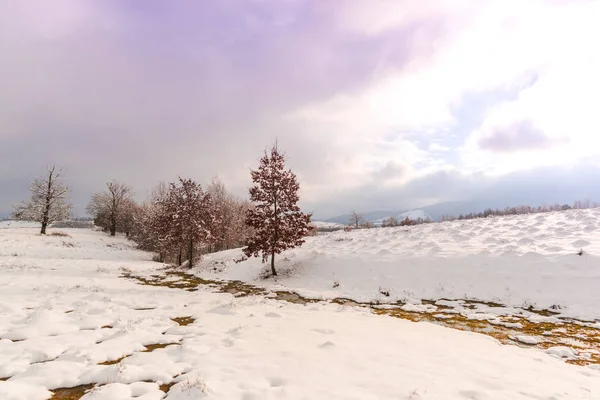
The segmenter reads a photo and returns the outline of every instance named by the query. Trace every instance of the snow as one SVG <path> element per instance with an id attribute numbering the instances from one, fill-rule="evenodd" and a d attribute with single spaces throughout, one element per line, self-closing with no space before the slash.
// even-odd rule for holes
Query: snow
<path id="1" fill-rule="evenodd" d="M 7 228 L 0 230 L 0 399 L 21 400 L 46 400 L 56 388 L 92 384 L 97 385 L 82 398 L 92 400 L 271 399 L 437 399 L 452 400 L 485 399 L 511 400 L 540 399 L 600 399 L 600 370 L 566 364 L 555 355 L 534 349 L 503 345 L 488 336 L 377 315 L 363 308 L 343 306 L 324 302 L 300 305 L 254 296 L 236 298 L 229 294 L 212 292 L 206 287 L 194 292 L 157 286 L 143 286 L 120 276 L 126 271 L 146 275 L 163 274 L 162 265 L 150 261 L 151 255 L 136 250 L 122 238 L 111 238 L 93 230 L 62 229 L 69 237 L 41 237 L 35 228 Z M 313 245 L 301 250 L 307 257 L 322 263 L 321 257 L 329 257 L 335 265 L 337 254 L 318 255 Z M 170 318 L 188 316 L 196 320 L 188 326 L 180 326 Z M 329 246 L 335 246 L 335 239 L 344 235 L 320 238 Z M 166 394 L 159 389 L 162 384 L 174 384 Z M 392 242 L 388 242 L 393 258 L 396 251 Z M 165 344 L 145 353 L 150 345 Z M 379 288 L 381 279 L 369 282 Z M 596 241 L 588 237 L 591 251 Z M 252 262 L 244 266 L 253 272 Z M 349 282 L 341 279 L 342 287 Z M 112 365 L 100 364 L 112 360 Z"/>
<path id="2" fill-rule="evenodd" d="M 281 253 L 276 261 L 281 273 L 277 279 L 261 280 L 260 273 L 265 265 L 256 257 L 236 264 L 233 260 L 240 258 L 241 249 L 206 256 L 196 273 L 205 278 L 240 280 L 275 290 L 286 288 L 308 297 L 319 298 L 343 297 L 362 302 L 399 302 L 417 303 L 422 299 L 471 299 L 499 303 L 508 307 L 505 311 L 530 308 L 549 309 L 559 316 L 593 320 L 600 319 L 600 268 L 600 228 L 600 221 L 600 209 L 591 209 L 435 223 L 408 227 L 382 228 L 345 232 L 339 231 L 316 237 L 309 237 L 302 247 Z M 390 297 L 380 295 L 379 287 L 390 290 Z M 212 272 L 210 266 L 217 262 L 222 263 L 217 272 Z M 577 255 L 579 247 L 586 243 L 583 255 Z M 339 287 L 333 288 L 333 282 L 339 282 Z"/>
<path id="3" fill-rule="evenodd" d="M 524 335 L 520 335 L 520 336 L 515 337 L 515 341 L 516 340 L 519 342 L 530 345 L 534 345 L 540 343 L 540 340 L 534 337 Z"/>
<path id="4" fill-rule="evenodd" d="M 547 349 L 546 352 L 548 354 L 554 355 L 560 358 L 573 358 L 577 356 L 578 352 L 574 349 L 569 347 L 561 346 L 556 346 Z"/>

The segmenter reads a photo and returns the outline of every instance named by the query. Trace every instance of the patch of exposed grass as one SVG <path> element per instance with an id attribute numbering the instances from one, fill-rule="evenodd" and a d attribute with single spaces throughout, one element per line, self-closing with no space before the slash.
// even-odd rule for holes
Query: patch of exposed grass
<path id="1" fill-rule="evenodd" d="M 82 398 L 86 393 L 94 387 L 94 384 L 87 385 L 83 385 L 70 388 L 63 388 L 52 390 L 53 395 L 49 400 L 78 400 Z"/>
<path id="2" fill-rule="evenodd" d="M 180 345 L 180 343 L 166 343 L 164 344 L 153 344 L 145 345 L 143 346 L 147 349 L 142 352 L 152 352 L 158 349 L 162 349 L 172 345 Z"/>
<path id="3" fill-rule="evenodd" d="M 178 324 L 178 325 L 183 326 L 187 326 L 195 322 L 195 319 L 189 316 L 185 316 L 187 317 L 180 317 L 172 318 L 170 319 Z"/>
<path id="4" fill-rule="evenodd" d="M 100 363 L 97 365 L 102 365 L 107 366 L 114 365 L 119 363 L 126 358 L 130 356 L 128 355 L 121 357 L 115 360 L 106 361 L 106 362 Z"/>
<path id="5" fill-rule="evenodd" d="M 102 329 L 111 329 L 114 327 L 110 325 L 105 325 L 100 328 Z"/>
<path id="6" fill-rule="evenodd" d="M 175 382 L 170 382 L 172 383 L 160 385 L 159 388 L 159 389 L 165 393 L 168 393 L 171 388 L 177 383 Z"/>
<path id="7" fill-rule="evenodd" d="M 58 237 L 70 237 L 72 236 L 64 232 L 58 231 L 56 231 L 51 233 L 47 236 Z"/>
<path id="8" fill-rule="evenodd" d="M 385 309 L 375 308 L 374 312 L 379 315 L 387 315 L 416 322 L 424 321 L 431 322 L 450 328 L 479 333 L 493 337 L 502 343 L 530 347 L 536 347 L 544 350 L 556 346 L 578 347 L 578 351 L 590 353 L 590 358 L 578 358 L 566 360 L 567 363 L 579 365 L 600 364 L 600 330 L 571 321 L 563 321 L 559 323 L 552 323 L 548 322 L 534 323 L 523 317 L 498 317 L 502 322 L 519 323 L 523 328 L 510 327 L 494 324 L 486 320 L 479 320 L 469 319 L 463 314 L 441 314 L 437 312 L 408 312 L 398 308 L 392 309 Z M 527 345 L 517 342 L 511 338 L 522 335 L 540 338 L 540 343 L 533 345 Z M 572 340 L 580 341 L 580 346 L 573 345 Z M 557 331 L 557 327 L 562 329 Z"/>

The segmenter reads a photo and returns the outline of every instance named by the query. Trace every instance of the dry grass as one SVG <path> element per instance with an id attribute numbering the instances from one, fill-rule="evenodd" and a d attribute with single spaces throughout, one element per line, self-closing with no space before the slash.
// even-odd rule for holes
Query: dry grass
<path id="1" fill-rule="evenodd" d="M 60 237 L 70 237 L 72 236 L 64 232 L 58 231 L 56 231 L 51 233 L 47 236 Z"/>
<path id="2" fill-rule="evenodd" d="M 180 345 L 180 343 L 165 343 L 163 344 L 153 344 L 145 345 L 143 346 L 147 349 L 142 352 L 152 352 L 158 349 L 162 349 L 172 345 Z"/>
<path id="3" fill-rule="evenodd" d="M 115 365 L 119 363 L 123 360 L 129 356 L 130 355 L 126 355 L 126 356 L 121 357 L 115 360 L 108 361 L 101 363 L 97 364 L 106 366 Z"/>
<path id="4" fill-rule="evenodd" d="M 159 389 L 165 393 L 168 393 L 171 388 L 177 383 L 175 382 L 170 382 L 172 383 L 160 385 L 159 388 Z"/>
<path id="5" fill-rule="evenodd" d="M 71 388 L 63 388 L 52 390 L 53 395 L 49 400 L 78 400 L 82 398 L 86 393 L 94 387 L 94 384 L 90 384 L 88 385 L 84 385 L 78 386 Z"/>
<path id="6" fill-rule="evenodd" d="M 187 317 L 181 317 L 171 318 L 171 320 L 175 322 L 180 326 L 187 326 L 195 322 L 195 319 L 189 316 L 185 316 Z"/>
<path id="7" fill-rule="evenodd" d="M 600 330 L 582 325 L 579 321 L 563 320 L 559 323 L 551 323 L 547 322 L 535 323 L 523 317 L 498 317 L 502 322 L 522 324 L 522 328 L 508 327 L 491 323 L 486 320 L 474 320 L 460 314 L 444 314 L 439 311 L 433 312 L 408 312 L 399 308 L 385 309 L 375 308 L 374 312 L 379 315 L 387 315 L 415 322 L 428 321 L 450 328 L 484 334 L 493 337 L 502 343 L 528 347 L 536 347 L 544 350 L 556 346 L 565 346 L 573 348 L 580 352 L 589 352 L 590 358 L 578 358 L 566 360 L 567 363 L 581 365 L 600 364 Z M 527 345 L 516 341 L 512 338 L 522 335 L 540 338 L 540 343 L 533 345 Z M 579 344 L 572 343 L 575 339 Z"/>

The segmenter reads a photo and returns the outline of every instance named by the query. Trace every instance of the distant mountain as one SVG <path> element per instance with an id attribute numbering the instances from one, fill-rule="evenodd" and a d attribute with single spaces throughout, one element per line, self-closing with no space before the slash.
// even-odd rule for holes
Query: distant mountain
<path id="1" fill-rule="evenodd" d="M 440 221 L 443 215 L 456 216 L 473 212 L 479 212 L 489 208 L 503 208 L 508 205 L 499 200 L 479 200 L 475 201 L 457 201 L 440 203 L 411 210 L 394 210 L 366 212 L 360 214 L 366 219 L 376 224 L 386 218 L 394 216 L 399 219 L 403 219 L 407 216 L 412 219 L 423 218 L 429 218 L 435 221 Z M 345 214 L 326 220 L 326 222 L 331 222 L 343 224 L 348 224 L 352 214 Z"/>
<path id="2" fill-rule="evenodd" d="M 433 220 L 433 218 L 423 210 L 419 209 L 420 210 L 413 210 L 397 214 L 392 214 L 382 218 L 372 221 L 376 225 L 382 225 L 386 219 L 392 216 L 396 217 L 397 221 L 401 221 L 407 218 L 414 220 L 420 219 L 427 220 Z"/>

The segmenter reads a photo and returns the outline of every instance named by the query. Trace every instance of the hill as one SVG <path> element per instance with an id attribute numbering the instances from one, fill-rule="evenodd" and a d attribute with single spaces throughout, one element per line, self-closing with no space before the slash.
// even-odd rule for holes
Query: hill
<path id="1" fill-rule="evenodd" d="M 596 272 L 600 260 L 600 209 L 591 209 L 436 223 L 408 227 L 369 229 L 346 232 L 340 231 L 321 236 L 308 238 L 304 246 L 282 253 L 278 262 L 284 276 L 273 282 L 260 279 L 263 265 L 258 258 L 243 261 L 240 250 L 207 255 L 199 272 L 201 277 L 231 279 L 290 288 L 307 296 L 320 297 L 342 297 L 362 301 L 392 302 L 396 301 L 420 303 L 422 299 L 470 299 L 503 304 L 517 314 L 517 309 L 532 307 L 554 311 L 564 316 L 600 320 L 600 290 L 600 275 Z M 388 295 L 381 295 L 381 288 L 385 288 Z"/>

